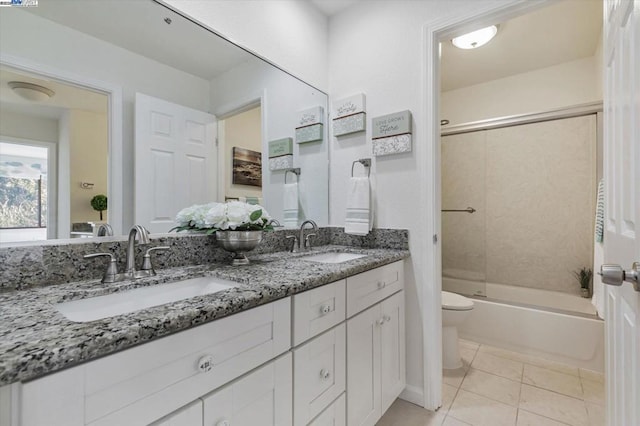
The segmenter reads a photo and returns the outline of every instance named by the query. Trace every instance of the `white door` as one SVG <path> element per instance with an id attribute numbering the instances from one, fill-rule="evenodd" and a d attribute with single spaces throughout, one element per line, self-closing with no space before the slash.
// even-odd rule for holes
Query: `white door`
<path id="1" fill-rule="evenodd" d="M 151 233 L 165 233 L 175 226 L 174 220 L 177 212 L 183 208 L 195 204 L 203 204 L 217 200 L 217 149 L 215 145 L 216 127 L 216 119 L 213 115 L 142 94 L 136 92 L 135 121 L 135 213 L 135 223 L 145 226 Z"/>
<path id="2" fill-rule="evenodd" d="M 632 263 L 640 259 L 640 0 L 605 0 L 604 45 L 605 83 L 604 87 L 605 121 L 604 177 L 606 182 L 605 233 L 604 239 L 605 263 L 620 265 L 625 271 L 631 271 Z M 607 286 L 605 302 L 606 347 L 607 424 L 611 426 L 640 425 L 640 292 L 634 289 L 633 283 L 625 282 L 618 286 Z M 626 274 L 629 281 L 632 274 Z"/>

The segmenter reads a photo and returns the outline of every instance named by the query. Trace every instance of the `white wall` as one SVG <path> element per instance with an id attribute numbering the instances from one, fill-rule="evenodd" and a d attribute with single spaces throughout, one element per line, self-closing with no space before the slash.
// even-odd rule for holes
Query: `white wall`
<path id="1" fill-rule="evenodd" d="M 420 232 L 424 214 L 417 209 L 419 199 L 424 199 L 426 190 L 434 182 L 419 182 L 419 168 L 427 166 L 416 163 L 416 151 L 424 150 L 426 136 L 423 119 L 425 64 L 423 27 L 429 22 L 457 15 L 465 15 L 474 10 L 483 10 L 489 6 L 514 2 L 504 1 L 491 1 L 462 0 L 458 1 L 383 1 L 361 2 L 331 19 L 329 29 L 329 92 L 331 100 L 359 92 L 366 94 L 368 128 L 372 117 L 407 109 L 412 111 L 414 120 L 413 139 L 414 153 L 374 158 L 371 172 L 375 187 L 376 228 L 408 228 L 410 232 L 410 248 L 412 255 L 406 278 L 407 338 L 407 378 L 409 395 L 417 402 L 421 401 L 423 385 L 422 318 L 432 313 L 421 311 L 422 286 L 432 286 L 421 267 L 426 255 L 424 247 L 433 237 Z M 371 156 L 371 132 L 331 141 L 330 206 L 331 224 L 340 226 L 344 225 L 346 197 L 342 189 L 346 186 L 352 160 Z"/>
<path id="2" fill-rule="evenodd" d="M 291 0 L 274 0 L 266 1 L 244 0 L 164 0 L 168 4 L 195 18 L 230 40 L 266 58 L 280 67 L 323 91 L 327 91 L 327 35 L 328 19 L 307 1 Z"/>
<path id="3" fill-rule="evenodd" d="M 284 171 L 268 171 L 268 141 L 289 137 L 293 138 L 299 111 L 316 106 L 321 106 L 326 109 L 327 98 L 325 94 L 288 75 L 258 59 L 252 59 L 244 64 L 223 74 L 211 82 L 212 113 L 218 116 L 222 116 L 256 101 L 262 101 L 262 162 L 263 166 L 262 189 L 265 206 L 270 215 L 283 223 L 283 195 Z M 294 143 L 294 167 L 302 168 L 299 183 L 301 217 L 313 219 L 321 226 L 326 226 L 329 222 L 328 201 L 329 197 L 328 190 L 329 171 L 328 156 L 329 144 L 325 136 L 325 141 L 300 144 Z M 287 182 L 292 181 L 290 175 Z"/>
<path id="4" fill-rule="evenodd" d="M 70 223 L 96 221 L 100 221 L 100 213 L 92 208 L 90 202 L 95 195 L 102 194 L 107 195 L 108 143 L 108 118 L 106 114 L 97 113 L 79 110 L 69 110 L 69 122 L 70 168 L 69 172 L 70 178 Z M 93 183 L 93 188 L 81 188 L 81 182 Z M 103 210 L 102 217 L 106 221 L 108 212 Z"/>
<path id="5" fill-rule="evenodd" d="M 136 91 L 204 111 L 209 110 L 209 81 L 200 78 L 154 61 L 142 56 L 39 17 L 18 8 L 2 8 L 2 26 L 0 26 L 0 50 L 2 54 L 22 58 L 69 74 L 110 83 L 123 87 L 123 185 L 124 223 L 125 229 L 133 224 L 133 139 L 134 99 Z"/>
<path id="6" fill-rule="evenodd" d="M 534 113 L 598 101 L 602 101 L 601 74 L 597 71 L 600 64 L 600 57 L 593 56 L 495 80 L 441 93 L 441 118 L 449 120 L 452 125 L 527 113 Z"/>

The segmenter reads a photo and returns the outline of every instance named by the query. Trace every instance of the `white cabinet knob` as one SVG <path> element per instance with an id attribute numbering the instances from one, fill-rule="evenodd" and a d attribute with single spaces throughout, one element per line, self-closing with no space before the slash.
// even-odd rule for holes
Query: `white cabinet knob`
<path id="1" fill-rule="evenodd" d="M 330 377 L 330 373 L 329 370 L 326 369 L 322 369 L 320 372 L 320 377 L 323 379 L 328 379 Z"/>
<path id="2" fill-rule="evenodd" d="M 321 315 L 325 315 L 331 312 L 332 310 L 330 305 L 322 305 L 320 309 L 320 311 Z"/>
<path id="3" fill-rule="evenodd" d="M 217 422 L 215 426 L 230 426 L 231 424 L 228 420 L 224 419 L 226 420 L 222 420 L 218 422 Z"/>
<path id="4" fill-rule="evenodd" d="M 380 319 L 376 320 L 376 324 L 379 326 L 383 325 L 385 321 L 384 317 L 382 318 L 378 318 Z"/>
<path id="5" fill-rule="evenodd" d="M 209 372 L 213 367 L 213 357 L 210 355 L 206 355 L 201 357 L 198 361 L 198 369 L 202 372 Z"/>
<path id="6" fill-rule="evenodd" d="M 391 321 L 391 317 L 387 315 L 384 315 L 383 319 L 386 323 L 387 322 Z"/>
<path id="7" fill-rule="evenodd" d="M 386 284 L 386 283 L 382 281 L 378 281 L 377 284 L 378 289 L 382 289 L 385 288 Z"/>

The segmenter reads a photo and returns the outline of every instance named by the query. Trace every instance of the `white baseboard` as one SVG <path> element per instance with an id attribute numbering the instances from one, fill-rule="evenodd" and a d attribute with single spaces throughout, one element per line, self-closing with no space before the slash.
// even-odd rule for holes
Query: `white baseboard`
<path id="1" fill-rule="evenodd" d="M 399 396 L 399 398 L 422 407 L 424 407 L 424 400 L 423 389 L 415 386 L 408 385 L 407 384 L 405 388 Z"/>

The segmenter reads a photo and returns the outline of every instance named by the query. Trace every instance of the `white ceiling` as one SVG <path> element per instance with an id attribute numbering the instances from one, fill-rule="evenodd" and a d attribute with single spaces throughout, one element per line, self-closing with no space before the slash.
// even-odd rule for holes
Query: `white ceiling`
<path id="1" fill-rule="evenodd" d="M 451 90 L 555 65 L 566 62 L 593 56 L 596 50 L 601 37 L 603 0 L 564 0 L 558 3 L 508 21 L 501 23 L 497 36 L 488 44 L 477 49 L 467 50 L 455 48 L 450 41 L 442 42 L 441 73 L 441 86 L 443 91 Z"/>
<path id="2" fill-rule="evenodd" d="M 41 1 L 37 8 L 23 8 L 27 11 L 121 47 L 141 55 L 207 80 L 211 80 L 220 74 L 248 60 L 254 56 L 207 30 L 206 30 L 163 6 L 148 0 L 107 1 L 103 0 L 82 0 L 82 5 L 76 0 L 57 0 L 55 1 Z M 165 18 L 170 18 L 170 25 L 165 22 Z M 200 55 L 194 55 L 194 50 L 199 51 Z"/>
<path id="3" fill-rule="evenodd" d="M 324 14 L 328 17 L 330 17 L 338 13 L 352 5 L 361 0 L 310 0 L 312 4 Z"/>

